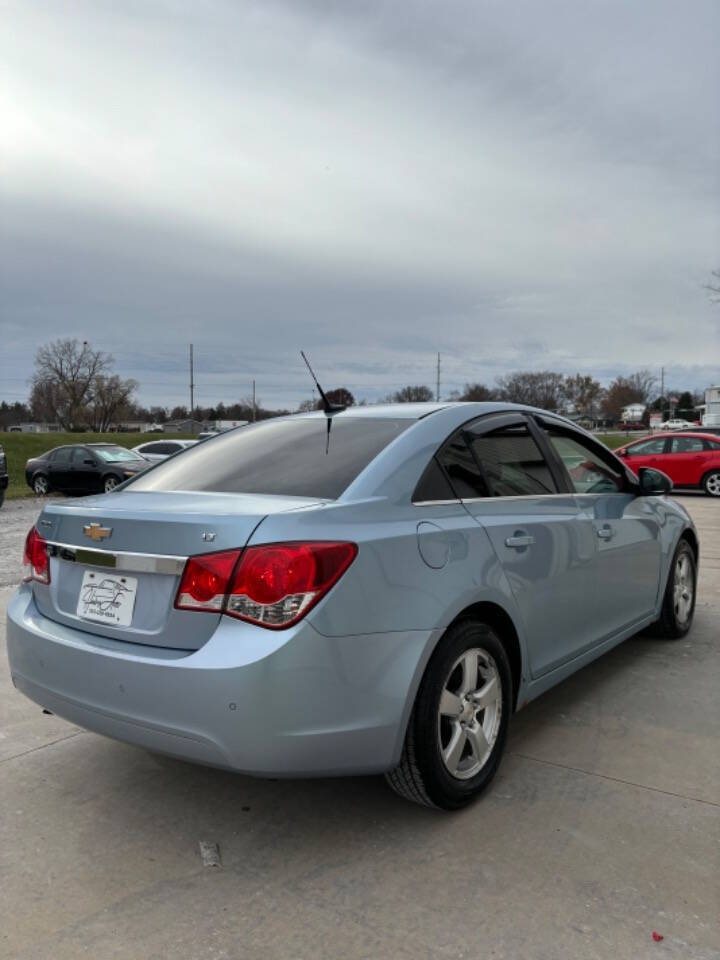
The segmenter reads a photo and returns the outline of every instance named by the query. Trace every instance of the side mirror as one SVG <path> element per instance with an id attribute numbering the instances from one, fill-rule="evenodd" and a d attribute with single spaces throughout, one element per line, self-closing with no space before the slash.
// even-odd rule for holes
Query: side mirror
<path id="1" fill-rule="evenodd" d="M 617 451 L 619 455 L 619 456 L 624 458 L 628 456 L 628 451 L 626 450 L 619 450 L 621 451 Z"/>
<path id="2" fill-rule="evenodd" d="M 639 470 L 639 482 L 641 495 L 650 496 L 658 496 L 666 494 L 672 490 L 673 486 L 672 480 L 666 474 L 659 470 L 647 467 L 641 467 Z"/>

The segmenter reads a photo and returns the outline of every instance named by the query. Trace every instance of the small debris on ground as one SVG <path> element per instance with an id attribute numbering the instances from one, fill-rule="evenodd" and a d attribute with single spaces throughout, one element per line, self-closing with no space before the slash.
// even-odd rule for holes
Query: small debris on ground
<path id="1" fill-rule="evenodd" d="M 661 934 L 653 930 L 652 934 L 652 938 L 655 942 L 659 942 L 663 940 L 664 940 L 664 935 Z"/>
<path id="2" fill-rule="evenodd" d="M 208 867 L 220 867 L 221 863 L 219 845 L 216 843 L 208 841 L 199 841 L 199 845 L 203 866 Z"/>

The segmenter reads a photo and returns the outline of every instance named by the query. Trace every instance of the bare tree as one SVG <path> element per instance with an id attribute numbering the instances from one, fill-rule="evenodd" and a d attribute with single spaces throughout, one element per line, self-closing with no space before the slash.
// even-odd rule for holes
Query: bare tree
<path id="1" fill-rule="evenodd" d="M 137 388 L 137 381 L 132 379 L 121 380 L 118 374 L 108 376 L 98 375 L 93 379 L 91 387 L 91 396 L 86 408 L 88 422 L 94 431 L 99 432 L 107 431 L 111 423 L 127 416 L 132 402 L 132 396 Z"/>
<path id="2" fill-rule="evenodd" d="M 710 301 L 716 303 L 720 303 L 720 269 L 711 271 L 711 281 L 705 285 L 705 289 L 710 293 Z"/>
<path id="3" fill-rule="evenodd" d="M 102 351 L 92 349 L 86 341 L 82 344 L 76 339 L 61 339 L 38 348 L 35 359 L 35 370 L 31 382 L 31 404 L 35 415 L 58 422 L 66 431 L 80 423 L 86 406 L 91 399 L 95 379 L 109 371 L 113 361 L 112 356 Z"/>
<path id="4" fill-rule="evenodd" d="M 625 377 L 619 376 L 608 386 L 605 404 L 606 412 L 609 418 L 615 420 L 621 420 L 623 407 L 636 403 L 648 404 L 657 381 L 655 376 L 650 371 L 645 369 Z"/>
<path id="5" fill-rule="evenodd" d="M 428 402 L 434 399 L 433 391 L 428 387 L 424 385 L 409 385 L 395 392 L 392 396 L 392 402 L 398 403 L 419 402 Z"/>
<path id="6" fill-rule="evenodd" d="M 457 398 L 462 401 L 471 401 L 480 402 L 489 401 L 497 399 L 498 395 L 497 391 L 481 383 L 466 383 L 462 392 Z"/>
<path id="7" fill-rule="evenodd" d="M 500 398 L 505 401 L 526 404 L 548 410 L 555 410 L 560 407 L 563 395 L 564 378 L 562 374 L 550 371 L 520 371 L 496 379 Z"/>
<path id="8" fill-rule="evenodd" d="M 574 407 L 578 414 L 588 419 L 594 419 L 597 415 L 598 409 L 604 397 L 604 391 L 599 381 L 590 376 L 578 373 L 572 377 L 566 377 L 563 386 L 563 395 L 565 400 Z"/>

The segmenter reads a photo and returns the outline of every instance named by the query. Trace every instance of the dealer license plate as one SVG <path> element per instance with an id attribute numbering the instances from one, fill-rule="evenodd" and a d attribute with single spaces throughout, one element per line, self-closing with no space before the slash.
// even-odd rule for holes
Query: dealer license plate
<path id="1" fill-rule="evenodd" d="M 136 578 L 88 570 L 84 573 L 77 607 L 77 615 L 85 619 L 120 626 L 130 626 L 132 619 L 138 583 Z"/>

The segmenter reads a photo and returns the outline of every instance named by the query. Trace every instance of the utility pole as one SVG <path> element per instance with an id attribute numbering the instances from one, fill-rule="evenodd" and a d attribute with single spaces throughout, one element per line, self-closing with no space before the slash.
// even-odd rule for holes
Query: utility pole
<path id="1" fill-rule="evenodd" d="M 253 378 L 252 385 L 252 422 L 254 423 L 256 420 L 256 382 Z"/>
<path id="2" fill-rule="evenodd" d="M 440 365 L 441 361 L 440 357 L 440 353 L 438 351 L 437 358 L 437 365 L 436 388 L 436 402 L 440 403 Z"/>
<path id="3" fill-rule="evenodd" d="M 663 410 L 664 414 L 665 401 L 664 380 L 664 365 L 661 368 L 661 395 Z"/>
<path id="4" fill-rule="evenodd" d="M 194 434 L 194 418 L 193 414 L 194 410 L 194 382 L 193 375 L 194 371 L 193 344 L 191 343 L 189 347 L 189 360 L 190 382 L 190 409 L 191 431 Z"/>

